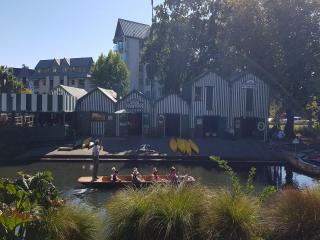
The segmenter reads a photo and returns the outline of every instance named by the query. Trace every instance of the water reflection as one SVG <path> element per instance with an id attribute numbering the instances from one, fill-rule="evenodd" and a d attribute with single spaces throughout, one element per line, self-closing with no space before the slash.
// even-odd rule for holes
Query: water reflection
<path id="1" fill-rule="evenodd" d="M 74 198 L 81 199 L 86 202 L 95 206 L 104 206 L 108 200 L 116 191 L 99 191 L 87 189 L 80 190 L 84 188 L 76 182 L 79 176 L 91 175 L 92 167 L 92 163 L 70 162 L 37 162 L 28 165 L 0 167 L 0 177 L 15 177 L 17 171 L 23 171 L 29 173 L 33 173 L 40 171 L 48 170 L 52 172 L 55 179 L 55 183 L 59 190 L 69 197 Z M 289 184 L 293 184 L 301 188 L 319 183 L 319 180 L 297 172 L 293 169 L 287 166 L 277 166 L 255 165 L 257 171 L 255 181 L 257 191 L 261 191 L 266 185 L 272 185 L 280 188 Z M 197 180 L 206 185 L 212 187 L 217 188 L 230 185 L 230 181 L 228 177 L 215 163 L 210 162 L 201 165 L 196 162 L 185 164 L 174 164 L 180 175 L 188 174 L 194 176 Z M 157 167 L 160 174 L 167 174 L 172 164 L 170 163 L 141 163 L 137 164 L 129 163 L 120 163 L 102 162 L 99 167 L 99 175 L 109 175 L 113 166 L 119 169 L 120 175 L 127 175 L 131 173 L 133 167 L 138 167 L 141 174 L 150 174 L 153 167 Z M 242 182 L 246 181 L 251 166 L 244 164 L 238 164 L 236 165 L 231 165 L 238 175 Z"/>

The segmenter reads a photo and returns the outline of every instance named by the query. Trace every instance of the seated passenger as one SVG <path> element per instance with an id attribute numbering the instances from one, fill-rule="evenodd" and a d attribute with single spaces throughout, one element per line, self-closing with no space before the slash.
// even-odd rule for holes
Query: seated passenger
<path id="1" fill-rule="evenodd" d="M 144 182 L 144 181 L 141 177 L 140 173 L 139 173 L 137 168 L 135 166 L 133 169 L 132 175 L 131 173 L 132 181 L 134 184 Z"/>
<path id="2" fill-rule="evenodd" d="M 152 180 L 159 180 L 160 178 L 159 177 L 157 168 L 153 168 L 152 173 Z"/>
<path id="3" fill-rule="evenodd" d="M 171 183 L 177 183 L 178 181 L 178 176 L 176 172 L 176 170 L 174 166 L 172 166 L 170 172 L 169 177 L 169 181 L 170 179 Z"/>
<path id="4" fill-rule="evenodd" d="M 111 181 L 114 182 L 121 181 L 118 176 L 118 172 L 119 173 L 117 169 L 114 167 L 112 169 L 113 174 L 112 172 L 111 177 Z"/>

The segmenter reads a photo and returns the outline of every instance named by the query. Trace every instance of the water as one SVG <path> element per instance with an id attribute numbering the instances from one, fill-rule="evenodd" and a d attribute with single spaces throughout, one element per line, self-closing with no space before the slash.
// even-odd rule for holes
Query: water
<path id="1" fill-rule="evenodd" d="M 104 206 L 117 190 L 104 190 L 86 189 L 81 185 L 76 182 L 79 176 L 91 176 L 92 170 L 92 164 L 88 162 L 83 163 L 77 162 L 36 162 L 28 165 L 10 166 L 0 166 L 0 177 L 15 178 L 17 172 L 21 171 L 32 174 L 41 171 L 48 170 L 52 172 L 54 177 L 54 183 L 58 188 L 67 198 L 94 206 L 99 208 Z M 319 179 L 313 178 L 303 174 L 292 171 L 290 168 L 282 166 L 276 166 L 256 165 L 257 171 L 255 181 L 256 190 L 259 191 L 268 185 L 273 185 L 279 188 L 285 184 L 292 182 L 301 188 L 314 185 L 319 183 Z M 206 164 L 197 164 L 195 160 L 195 163 L 182 164 L 184 163 L 174 164 L 180 175 L 188 174 L 193 176 L 199 181 L 207 186 L 217 188 L 230 185 L 229 177 L 213 163 L 209 162 Z M 112 166 L 116 166 L 119 169 L 120 175 L 129 175 L 134 167 L 138 167 L 141 174 L 150 174 L 153 167 L 157 167 L 160 174 L 167 174 L 172 164 L 170 163 L 151 163 L 147 164 L 143 163 L 139 164 L 127 163 L 114 163 L 102 162 L 99 167 L 99 174 L 110 175 Z M 231 165 L 243 182 L 246 180 L 251 165 L 241 164 L 236 165 Z"/>

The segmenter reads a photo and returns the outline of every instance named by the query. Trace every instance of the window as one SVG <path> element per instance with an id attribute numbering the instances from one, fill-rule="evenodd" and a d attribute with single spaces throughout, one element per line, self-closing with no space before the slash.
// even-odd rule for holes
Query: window
<path id="1" fill-rule="evenodd" d="M 33 81 L 34 87 L 38 88 L 39 86 L 39 80 L 35 80 Z"/>
<path id="2" fill-rule="evenodd" d="M 194 100 L 197 101 L 201 101 L 202 99 L 202 87 L 195 87 L 195 95 Z"/>
<path id="3" fill-rule="evenodd" d="M 44 79 L 43 81 L 42 79 L 43 86 L 46 86 L 46 79 Z"/>
<path id="4" fill-rule="evenodd" d="M 49 88 L 51 91 L 53 88 L 53 81 L 51 81 L 49 80 L 50 87 Z"/>
<path id="5" fill-rule="evenodd" d="M 57 68 L 53 68 L 52 70 L 54 73 L 57 72 Z"/>
<path id="6" fill-rule="evenodd" d="M 251 112 L 253 111 L 253 88 L 247 88 L 246 91 L 246 111 Z"/>
<path id="7" fill-rule="evenodd" d="M 213 108 L 213 86 L 207 86 L 206 89 L 206 110 L 212 110 Z"/>
<path id="8" fill-rule="evenodd" d="M 64 80 L 62 76 L 60 79 L 60 84 L 63 85 L 64 85 Z"/>
<path id="9" fill-rule="evenodd" d="M 85 88 L 85 80 L 83 79 L 79 79 L 78 83 L 78 87 L 81 88 Z"/>
<path id="10" fill-rule="evenodd" d="M 71 81 L 71 85 L 75 85 L 75 80 L 73 78 Z"/>

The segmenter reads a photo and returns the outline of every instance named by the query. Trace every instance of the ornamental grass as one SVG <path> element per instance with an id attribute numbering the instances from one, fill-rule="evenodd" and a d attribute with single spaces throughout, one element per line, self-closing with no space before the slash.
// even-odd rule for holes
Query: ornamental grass
<path id="1" fill-rule="evenodd" d="M 145 189 L 127 189 L 122 191 L 115 195 L 111 202 L 107 205 L 108 219 L 107 239 L 139 239 L 143 240 L 147 239 L 162 240 L 187 239 L 185 240 L 201 239 L 203 236 L 199 230 L 208 206 L 207 189 L 198 185 L 182 185 L 178 186 L 168 185 L 150 187 Z"/>
<path id="2" fill-rule="evenodd" d="M 266 205 L 263 213 L 266 230 L 269 232 L 269 239 L 282 240 L 294 240 L 298 239 L 305 240 L 315 240 L 320 239 L 320 186 L 313 188 L 308 188 L 301 191 L 297 189 L 289 188 L 279 192 L 277 194 L 274 198 L 270 200 L 268 205 Z"/>

